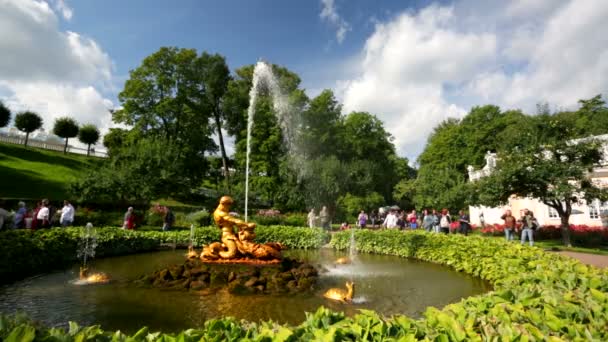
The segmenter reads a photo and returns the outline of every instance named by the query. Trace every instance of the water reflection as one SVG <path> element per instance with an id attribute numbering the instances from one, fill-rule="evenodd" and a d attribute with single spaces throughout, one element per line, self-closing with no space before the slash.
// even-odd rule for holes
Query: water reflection
<path id="1" fill-rule="evenodd" d="M 331 250 L 309 251 L 287 251 L 290 256 L 325 265 L 327 272 L 320 277 L 317 291 L 310 294 L 286 295 L 259 295 L 237 296 L 221 291 L 202 295 L 184 292 L 139 288 L 132 285 L 131 281 L 139 276 L 184 260 L 183 251 L 178 250 L 97 260 L 92 265 L 96 270 L 109 274 L 113 280 L 110 284 L 89 286 L 75 286 L 70 282 L 78 278 L 78 265 L 64 272 L 58 272 L 33 278 L 0 288 L 0 311 L 6 313 L 23 311 L 35 319 L 54 326 L 65 326 L 69 320 L 84 324 L 101 324 L 103 328 L 132 332 L 145 325 L 153 330 L 174 331 L 200 326 L 209 318 L 228 316 L 255 321 L 271 319 L 281 323 L 299 324 L 305 317 L 305 311 L 312 312 L 321 305 L 352 315 L 359 309 L 373 309 L 387 316 L 400 313 L 418 317 L 428 305 L 442 306 L 468 296 L 481 293 L 489 289 L 484 282 L 442 266 L 390 256 L 359 254 L 355 262 L 348 265 L 335 265 L 334 261 L 345 254 Z M 357 285 L 353 304 L 347 305 L 327 300 L 321 294 L 330 287 L 344 287 L 344 283 L 351 278 Z"/>

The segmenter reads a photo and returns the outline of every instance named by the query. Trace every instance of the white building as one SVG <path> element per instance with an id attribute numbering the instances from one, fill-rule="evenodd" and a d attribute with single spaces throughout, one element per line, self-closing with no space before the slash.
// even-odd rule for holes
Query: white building
<path id="1" fill-rule="evenodd" d="M 485 224 L 501 224 L 505 222 L 500 218 L 508 208 L 510 209 L 515 217 L 520 217 L 520 212 L 525 209 L 532 211 L 541 225 L 560 225 L 561 221 L 556 211 L 538 200 L 533 198 L 520 198 L 513 195 L 509 200 L 507 205 L 500 207 L 470 206 L 469 211 L 471 222 L 476 225 L 481 225 L 483 220 Z M 599 226 L 605 226 L 599 214 L 608 212 L 608 202 L 601 203 L 597 200 L 591 203 L 574 204 L 570 220 L 570 224 L 578 225 Z M 591 175 L 592 181 L 603 187 L 608 186 L 608 134 L 592 137 L 603 141 L 603 151 L 604 157 L 600 166 L 594 169 Z M 490 174 L 496 166 L 496 154 L 488 151 L 486 155 L 486 164 L 481 170 L 476 170 L 471 166 L 468 167 L 469 181 L 475 181 Z"/>

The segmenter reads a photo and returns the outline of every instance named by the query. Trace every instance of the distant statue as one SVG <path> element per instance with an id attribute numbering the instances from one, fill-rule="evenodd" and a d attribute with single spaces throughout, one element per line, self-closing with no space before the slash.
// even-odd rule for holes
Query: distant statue
<path id="1" fill-rule="evenodd" d="M 489 170 L 493 170 L 496 166 L 496 153 L 492 153 L 491 151 L 487 151 L 487 152 L 485 156 L 486 164 L 484 168 L 484 169 Z"/>

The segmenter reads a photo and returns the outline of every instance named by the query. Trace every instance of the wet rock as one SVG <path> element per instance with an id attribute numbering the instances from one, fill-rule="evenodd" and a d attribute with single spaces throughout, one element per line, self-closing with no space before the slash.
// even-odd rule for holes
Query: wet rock
<path id="1" fill-rule="evenodd" d="M 215 287 L 220 287 L 228 283 L 228 277 L 226 273 L 222 272 L 218 272 L 216 273 L 211 273 L 210 280 L 210 286 Z"/>
<path id="2" fill-rule="evenodd" d="M 254 277 L 252 277 L 247 281 L 243 284 L 247 287 L 253 287 L 257 285 L 258 285 L 258 278 Z"/>
<path id="3" fill-rule="evenodd" d="M 300 290 L 307 291 L 312 290 L 316 280 L 312 278 L 302 278 L 298 280 L 298 287 Z"/>
<path id="4" fill-rule="evenodd" d="M 294 291 L 297 290 L 297 282 L 294 280 L 292 280 L 287 283 L 287 287 L 290 291 Z"/>
<path id="5" fill-rule="evenodd" d="M 205 287 L 206 287 L 205 283 L 204 283 L 200 281 L 196 280 L 191 282 L 190 283 L 189 285 L 191 290 L 199 290 L 204 288 Z"/>
<path id="6" fill-rule="evenodd" d="M 174 267 L 173 267 L 169 269 L 169 272 L 172 278 L 172 279 L 176 280 L 180 279 L 182 274 L 184 271 L 184 266 L 182 265 Z"/>
<path id="7" fill-rule="evenodd" d="M 235 272 L 230 272 L 228 276 L 228 282 L 231 282 L 236 279 L 236 275 Z"/>
<path id="8" fill-rule="evenodd" d="M 242 284 L 237 281 L 236 281 L 229 284 L 228 289 L 229 293 L 240 295 L 243 295 L 250 294 L 253 292 L 252 288 L 246 286 Z"/>
<path id="9" fill-rule="evenodd" d="M 265 285 L 259 285 L 255 287 L 259 292 L 264 292 L 265 287 L 263 286 Z"/>

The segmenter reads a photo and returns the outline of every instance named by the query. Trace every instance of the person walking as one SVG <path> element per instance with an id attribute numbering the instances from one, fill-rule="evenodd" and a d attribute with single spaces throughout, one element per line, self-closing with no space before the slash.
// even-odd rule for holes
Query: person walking
<path id="1" fill-rule="evenodd" d="M 440 227 L 440 231 L 445 234 L 449 234 L 451 221 L 452 221 L 448 210 L 444 208 L 441 213 L 440 224 L 439 222 Z"/>
<path id="2" fill-rule="evenodd" d="M 307 219 L 309 227 L 309 228 L 313 228 L 315 227 L 316 215 L 314 208 L 311 208 L 310 212 L 308 214 Z"/>
<path id="3" fill-rule="evenodd" d="M 171 229 L 175 221 L 175 216 L 172 211 L 169 207 L 166 207 L 165 215 L 164 216 L 163 221 L 163 225 L 162 229 L 163 231 L 167 231 Z"/>
<path id="4" fill-rule="evenodd" d="M 471 228 L 469 215 L 467 214 L 462 210 L 460 210 L 459 213 L 460 233 L 465 235 L 466 236 L 467 236 L 469 231 Z"/>
<path id="5" fill-rule="evenodd" d="M 521 219 L 522 224 L 521 243 L 523 245 L 527 239 L 529 241 L 529 245 L 534 246 L 533 231 L 538 224 L 532 212 L 528 209 L 524 209 L 523 215 Z"/>
<path id="6" fill-rule="evenodd" d="M 73 207 L 69 201 L 65 200 L 64 201 L 64 205 L 62 209 L 61 208 L 60 225 L 63 227 L 67 227 L 72 225 L 74 221 L 75 211 L 74 207 Z"/>
<path id="7" fill-rule="evenodd" d="M 359 227 L 359 228 L 363 229 L 366 228 L 366 224 L 368 219 L 368 215 L 366 214 L 364 210 L 361 210 L 359 214 L 357 222 Z"/>
<path id="8" fill-rule="evenodd" d="M 504 222 L 505 229 L 504 227 L 505 237 L 506 241 L 512 241 L 514 238 L 514 231 L 516 228 L 516 224 L 517 220 L 516 219 L 512 214 L 511 210 L 506 210 L 504 214 L 500 217 Z"/>

